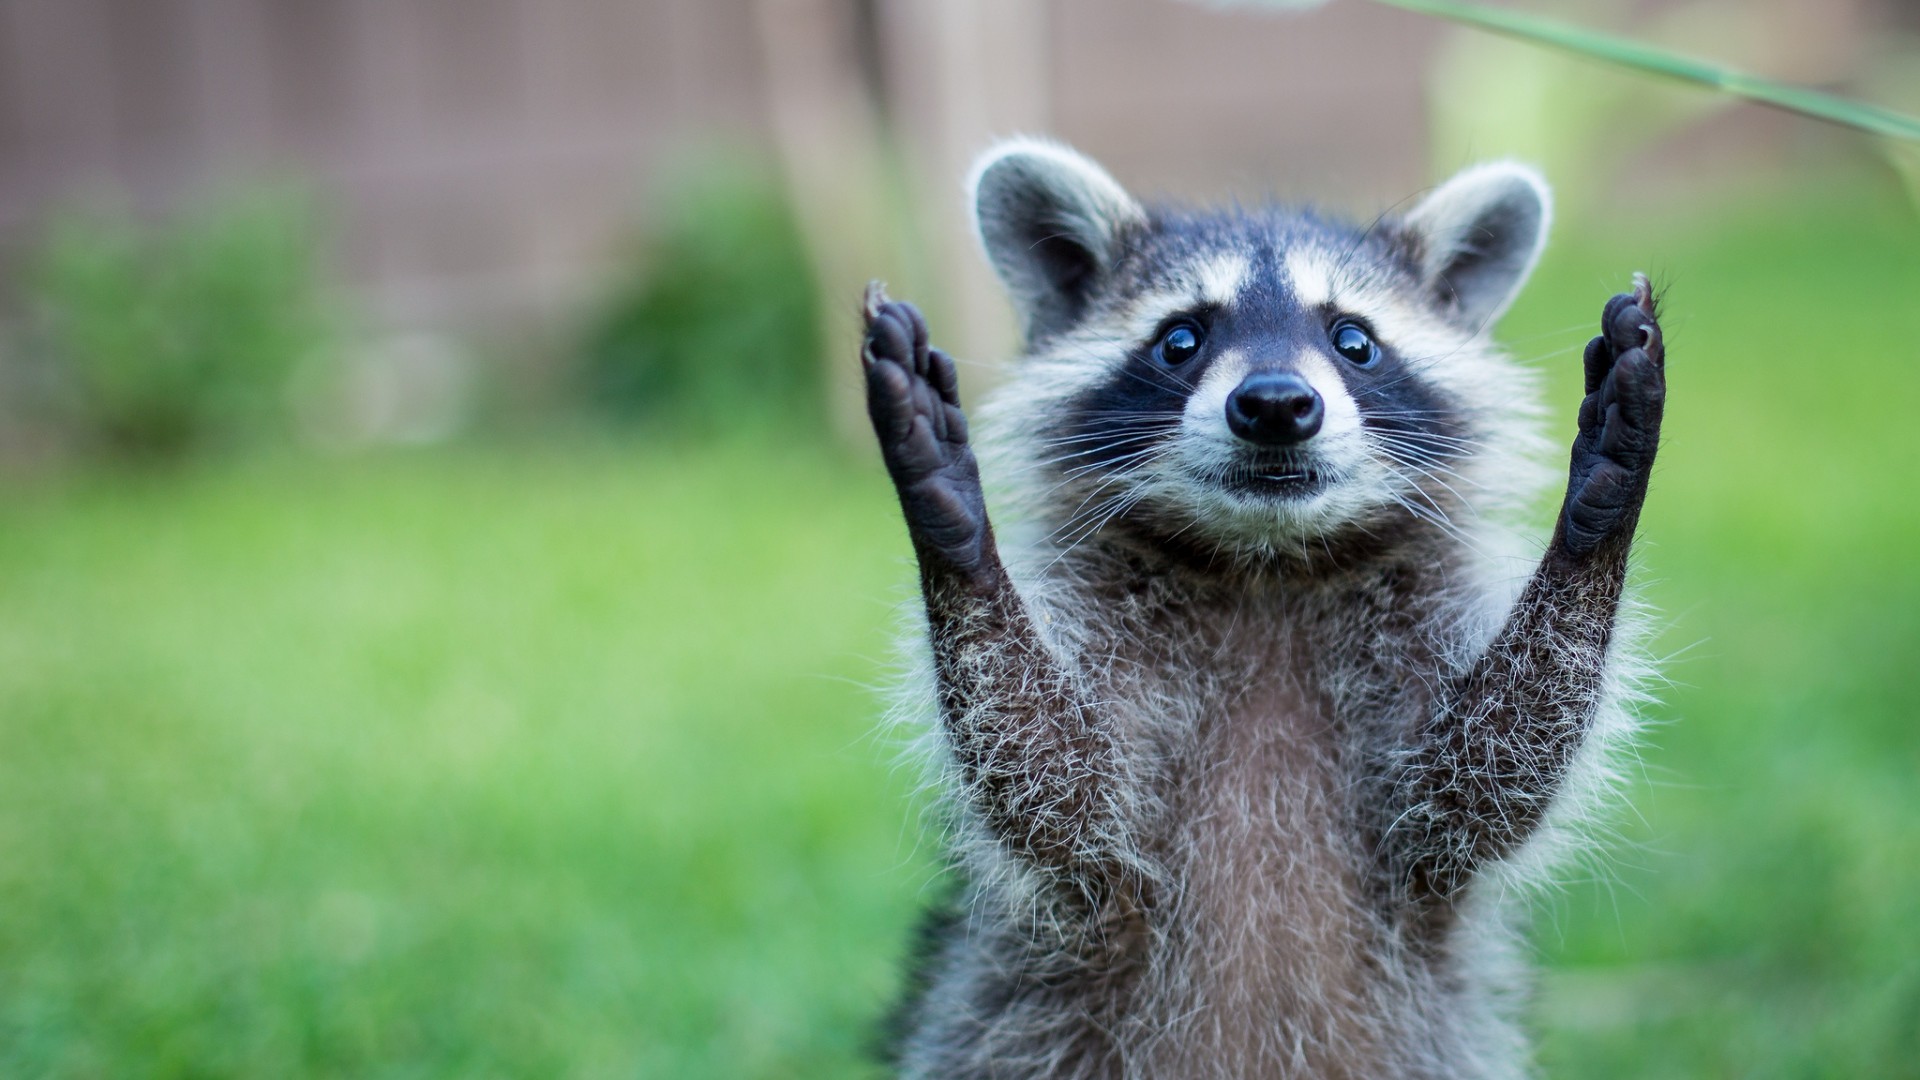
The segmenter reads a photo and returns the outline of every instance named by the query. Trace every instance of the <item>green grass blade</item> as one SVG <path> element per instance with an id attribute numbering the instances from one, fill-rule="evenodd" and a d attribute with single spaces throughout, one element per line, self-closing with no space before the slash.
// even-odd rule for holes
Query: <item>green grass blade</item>
<path id="1" fill-rule="evenodd" d="M 1379 0 L 1394 7 L 1435 16 L 1653 74 L 1710 87 L 1750 100 L 1879 135 L 1920 141 L 1920 120 L 1888 109 L 1741 72 L 1725 66 L 1647 46 L 1637 42 L 1532 15 L 1451 0 Z"/>
<path id="2" fill-rule="evenodd" d="M 1799 86 L 1759 77 L 1721 65 L 1539 16 L 1455 0 L 1377 0 L 1391 6 L 1468 25 L 1502 35 L 1664 77 L 1713 88 L 1747 100 L 1886 137 L 1920 142 L 1920 118 Z M 1301 6 L 1284 0 L 1253 0 L 1262 6 L 1280 8 Z"/>

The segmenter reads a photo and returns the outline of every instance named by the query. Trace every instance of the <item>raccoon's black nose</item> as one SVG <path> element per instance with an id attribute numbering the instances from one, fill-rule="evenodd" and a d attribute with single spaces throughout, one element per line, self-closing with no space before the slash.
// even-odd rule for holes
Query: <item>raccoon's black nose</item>
<path id="1" fill-rule="evenodd" d="M 1229 428 L 1239 438 L 1258 444 L 1273 446 L 1304 442 L 1318 432 L 1324 419 L 1324 407 L 1321 397 L 1306 380 L 1295 374 L 1263 372 L 1250 375 L 1227 397 L 1226 415 Z"/>

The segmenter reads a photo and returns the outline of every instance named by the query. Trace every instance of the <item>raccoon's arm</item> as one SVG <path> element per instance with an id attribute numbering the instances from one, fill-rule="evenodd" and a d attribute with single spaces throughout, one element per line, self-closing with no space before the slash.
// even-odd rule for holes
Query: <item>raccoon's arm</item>
<path id="1" fill-rule="evenodd" d="M 997 555 L 950 357 L 928 345 L 926 324 L 909 304 L 888 302 L 876 285 L 868 288 L 863 356 L 869 411 L 903 509 L 921 571 L 943 726 L 975 812 L 1007 848 L 1041 866 L 1083 877 L 1114 864 L 1113 749 L 1104 725 L 1079 691 L 1075 680 L 1042 638 Z"/>
<path id="2" fill-rule="evenodd" d="M 1627 569 L 1627 557 L 1657 447 L 1665 397 L 1664 350 L 1650 287 L 1638 276 L 1634 293 L 1609 300 L 1601 330 L 1586 352 L 1586 396 L 1580 409 L 1567 495 L 1549 550 L 1491 645 L 1470 668 L 1445 686 L 1400 775 L 1398 818 L 1388 835 L 1405 862 L 1399 869 L 1417 898 L 1453 896 L 1478 867 L 1519 847 L 1537 827 L 1595 717 Z"/>

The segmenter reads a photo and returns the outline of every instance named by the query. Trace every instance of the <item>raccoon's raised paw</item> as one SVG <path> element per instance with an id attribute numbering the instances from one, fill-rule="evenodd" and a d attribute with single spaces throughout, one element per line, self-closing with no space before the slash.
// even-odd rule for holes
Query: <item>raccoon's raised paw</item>
<path id="1" fill-rule="evenodd" d="M 929 347 L 926 321 L 911 304 L 890 301 L 878 281 L 868 286 L 864 306 L 866 329 L 862 353 L 870 416 L 890 474 L 896 486 L 911 535 L 923 562 L 931 556 L 968 575 L 983 569 L 988 556 L 988 523 L 976 460 L 969 445 L 967 423 L 960 406 L 954 362 L 942 351 Z"/>
<path id="2" fill-rule="evenodd" d="M 1570 478 L 1563 514 L 1563 539 L 1573 554 L 1590 553 L 1604 541 L 1630 534 L 1642 505 L 1657 449 L 1666 393 L 1663 338 L 1657 318 L 1657 300 L 1646 276 L 1635 274 L 1633 293 L 1613 296 L 1604 307 L 1600 334 L 1588 344 L 1585 354 L 1585 396 L 1578 413 L 1578 432 L 1573 445 Z"/>

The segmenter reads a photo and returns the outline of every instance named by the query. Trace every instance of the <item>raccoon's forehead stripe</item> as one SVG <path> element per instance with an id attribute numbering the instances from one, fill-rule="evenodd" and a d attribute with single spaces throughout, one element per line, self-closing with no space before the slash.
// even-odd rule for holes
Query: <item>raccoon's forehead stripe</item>
<path id="1" fill-rule="evenodd" d="M 1199 298 L 1202 303 L 1223 306 L 1231 304 L 1245 286 L 1251 270 L 1250 260 L 1244 255 L 1236 253 L 1222 253 L 1194 267 L 1193 276 L 1198 286 Z"/>
<path id="2" fill-rule="evenodd" d="M 1166 283 L 1136 296 L 1119 312 L 1107 330 L 1134 340 L 1150 334 L 1171 314 L 1210 306 L 1229 307 L 1246 289 L 1253 274 L 1253 263 L 1244 253 L 1218 253 L 1176 269 Z"/>
<path id="3" fill-rule="evenodd" d="M 1335 262 L 1321 252 L 1299 246 L 1287 252 L 1283 262 L 1297 302 L 1303 307 L 1315 307 L 1332 303 L 1335 297 L 1334 276 Z"/>
<path id="4" fill-rule="evenodd" d="M 1322 248 L 1297 247 L 1286 252 L 1284 263 L 1298 302 L 1302 307 L 1326 306 L 1366 318 L 1381 338 L 1416 359 L 1456 349 L 1462 340 L 1438 325 L 1414 297 L 1407 296 L 1405 288 L 1358 259 L 1341 257 Z"/>

